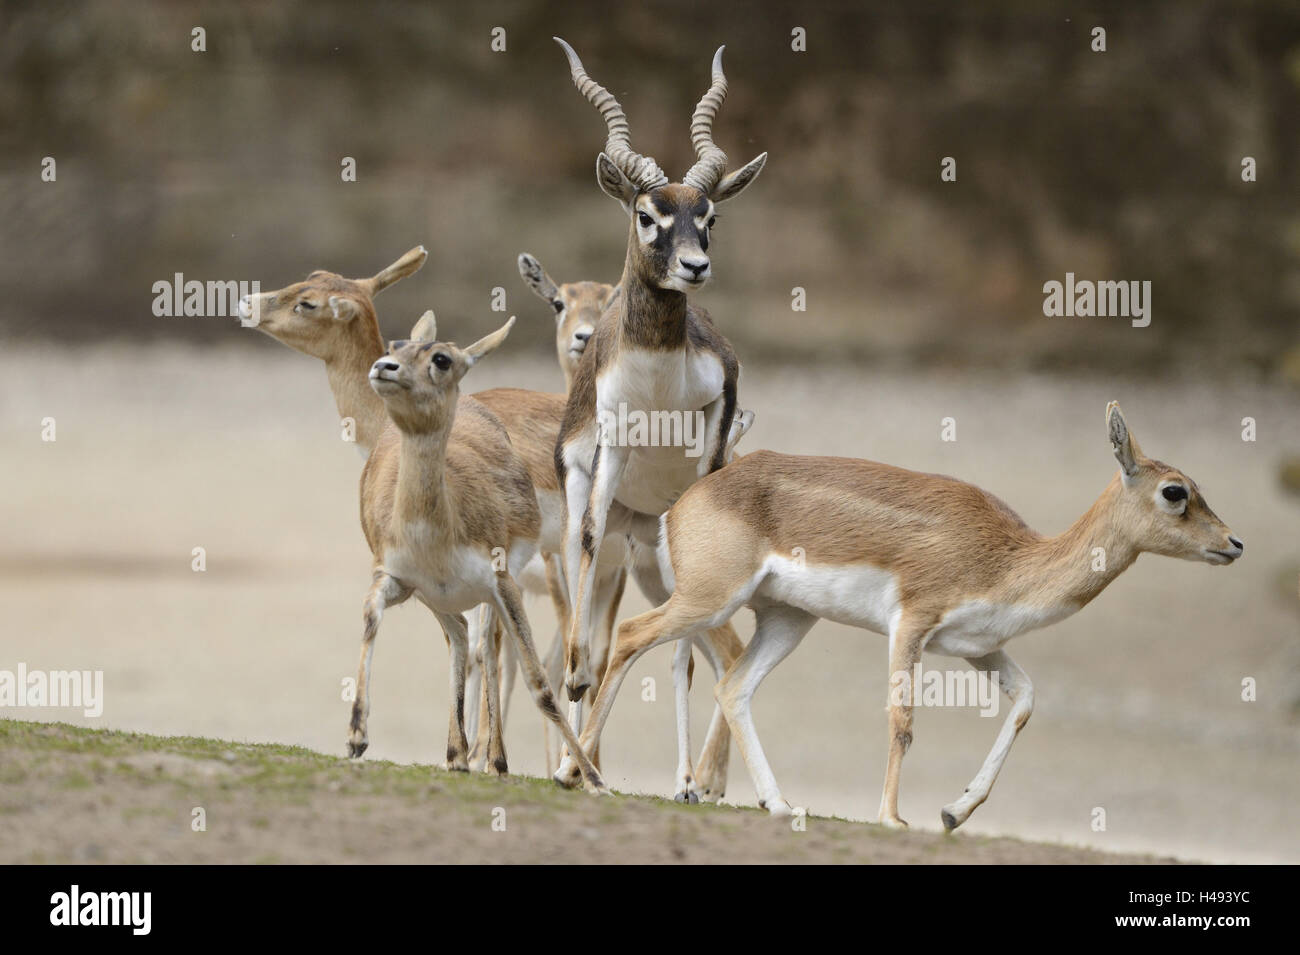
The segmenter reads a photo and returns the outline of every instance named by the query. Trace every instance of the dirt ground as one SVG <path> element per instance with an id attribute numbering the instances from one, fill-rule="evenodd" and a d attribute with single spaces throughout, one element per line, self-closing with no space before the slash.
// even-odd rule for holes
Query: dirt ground
<path id="1" fill-rule="evenodd" d="M 679 805 L 670 800 L 623 796 L 597 797 L 561 790 L 544 780 L 449 773 L 431 766 L 351 761 L 284 746 L 252 746 L 205 739 L 148 737 L 0 719 L 0 862 L 69 863 L 556 863 L 873 863 L 973 864 L 980 863 L 1085 864 L 1173 862 L 1162 858 L 1103 853 L 1074 847 L 961 834 L 901 833 L 838 819 L 806 816 L 800 829 L 755 809 Z"/>
<path id="2" fill-rule="evenodd" d="M 1248 545 L 1244 559 L 1225 569 L 1146 556 L 1079 615 L 1008 647 L 1035 682 L 1037 704 L 991 795 L 953 842 L 922 835 L 979 768 L 999 725 L 967 709 L 921 709 L 902 777 L 901 813 L 915 826 L 905 853 L 967 844 L 1002 859 L 991 835 L 1213 862 L 1300 861 L 1300 754 L 1297 568 L 1300 564 L 1300 506 L 1278 486 L 1277 462 L 1300 447 L 1295 392 L 1211 375 L 1164 381 L 957 372 L 746 365 L 740 401 L 758 416 L 741 449 L 850 454 L 962 477 L 998 494 L 1041 532 L 1060 532 L 1090 505 L 1115 470 L 1102 422 L 1106 401 L 1119 398 L 1143 450 L 1192 474 L 1217 512 Z M 23 346 L 0 355 L 0 431 L 4 527 L 0 540 L 0 668 L 103 669 L 106 706 L 97 720 L 68 709 L 3 709 L 0 716 L 153 733 L 296 745 L 342 755 L 348 714 L 341 681 L 354 676 L 369 558 L 357 522 L 358 454 L 342 443 L 322 368 L 266 339 L 241 348 Z M 545 808 L 521 799 L 507 834 L 493 833 L 484 818 L 444 827 L 444 800 L 350 789 L 376 769 L 335 767 L 279 804 L 257 788 L 209 797 L 247 822 L 230 850 L 211 836 L 196 850 L 186 820 L 212 768 L 180 764 L 179 782 L 146 787 L 147 769 L 94 769 L 92 756 L 63 753 L 43 768 L 6 745 L 0 825 L 35 855 L 46 842 L 61 859 L 96 844 L 107 857 L 166 815 L 177 834 L 149 847 L 150 859 L 325 859 L 380 844 L 389 859 L 467 858 L 496 836 L 502 860 L 545 859 L 564 842 L 546 826 Z M 874 817 L 885 765 L 885 638 L 822 622 L 757 693 L 754 716 L 786 798 L 817 816 Z M 446 718 L 446 654 L 441 634 L 425 610 L 409 604 L 387 615 L 377 644 L 369 762 L 428 763 L 441 757 Z M 555 795 L 591 820 L 593 852 L 692 861 L 728 846 L 837 858 L 839 843 L 812 824 L 801 843 L 756 813 L 706 809 L 663 812 L 626 799 L 599 803 Z M 670 793 L 675 756 L 668 647 L 650 652 L 633 672 L 604 737 L 608 782 L 622 792 Z M 560 374 L 547 362 L 500 354 L 473 371 L 467 390 L 504 385 L 560 390 Z M 541 773 L 540 721 L 520 690 L 512 703 L 507 739 L 512 770 Z M 890 851 L 892 836 L 845 823 L 847 858 Z M 739 754 L 733 752 L 727 802 L 753 807 L 755 798 Z M 712 703 L 700 669 L 692 697 L 698 743 Z M 530 601 L 530 619 L 543 645 L 554 627 L 545 600 Z M 503 793 L 542 792 L 527 782 L 489 783 Z M 1241 441 L 1241 419 L 1257 420 L 1258 441 Z M 939 440 L 943 418 L 956 418 L 957 441 Z M 420 768 L 421 786 L 438 787 L 445 776 Z M 193 548 L 206 549 L 206 572 L 191 570 Z M 55 418 L 57 441 L 41 441 L 44 418 Z M 1242 701 L 1243 679 L 1256 682 L 1257 701 Z M 211 777 L 240 779 L 239 760 Z M 753 629 L 747 611 L 736 621 L 743 638 Z M 634 593 L 624 613 L 646 608 Z M 636 693 L 648 676 L 656 692 Z"/>

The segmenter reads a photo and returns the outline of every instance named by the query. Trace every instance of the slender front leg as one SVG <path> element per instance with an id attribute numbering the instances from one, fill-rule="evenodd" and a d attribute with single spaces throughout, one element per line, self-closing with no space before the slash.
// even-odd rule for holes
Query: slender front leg
<path id="1" fill-rule="evenodd" d="M 589 791 L 603 794 L 608 792 L 598 772 L 578 745 L 578 741 L 572 729 L 561 716 L 532 642 L 531 633 L 524 611 L 522 597 L 509 573 L 501 572 L 496 577 L 496 599 L 498 615 L 516 644 L 524 674 L 535 702 L 544 715 L 556 724 L 570 749 L 571 757 L 576 759 Z"/>
<path id="2" fill-rule="evenodd" d="M 372 585 L 366 597 L 363 609 L 363 632 L 356 691 L 351 714 L 348 749 L 349 756 L 354 758 L 360 757 L 368 747 L 367 723 L 370 707 L 370 695 L 369 682 L 375 638 L 386 606 L 397 606 L 409 597 L 411 591 L 381 569 L 375 569 Z"/>
<path id="3" fill-rule="evenodd" d="M 907 823 L 898 815 L 898 793 L 902 759 L 912 742 L 913 700 L 918 689 L 912 683 L 915 665 L 919 660 L 930 625 L 902 618 L 895 622 L 890 635 L 889 751 L 886 775 L 878 818 L 880 823 L 892 828 L 907 828 Z"/>
<path id="4" fill-rule="evenodd" d="M 756 631 L 748 646 L 716 686 L 715 693 L 751 776 L 760 805 L 774 815 L 791 815 L 794 808 L 782 797 L 757 735 L 752 716 L 751 705 L 753 695 L 764 678 L 799 644 L 818 618 L 801 610 L 786 606 L 766 606 L 756 609 Z"/>
<path id="5" fill-rule="evenodd" d="M 570 579 L 572 614 L 565 682 L 570 701 L 579 701 L 595 679 L 590 661 L 595 582 L 600 546 L 606 531 L 608 514 L 629 458 L 629 449 L 613 444 L 600 444 L 593 457 L 590 495 L 585 502 L 576 502 L 569 497 L 568 536 L 577 536 L 578 557 L 576 577 Z M 566 550 L 573 552 L 572 544 L 566 541 Z M 575 526 L 575 514 L 581 515 Z"/>
<path id="6" fill-rule="evenodd" d="M 689 702 L 689 669 L 693 645 L 690 640 L 680 640 L 675 650 L 672 665 L 678 751 L 678 762 L 675 785 L 674 801 L 694 804 L 699 802 L 698 790 L 691 761 Z"/>
<path id="7" fill-rule="evenodd" d="M 941 818 L 945 829 L 951 831 L 968 819 L 974 810 L 986 800 L 1015 739 L 1030 717 L 1034 702 L 1033 687 L 1027 675 L 1004 651 L 997 651 L 983 657 L 967 659 L 971 665 L 997 679 L 1001 688 L 1012 702 L 1012 707 L 1005 720 L 994 744 L 979 772 L 960 798 L 942 809 Z"/>
<path id="8" fill-rule="evenodd" d="M 494 618 L 490 607 L 484 604 L 473 609 L 468 616 L 468 647 L 466 689 L 466 698 L 468 706 L 465 722 L 466 737 L 473 741 L 468 757 L 471 768 L 477 771 L 482 769 L 486 758 L 487 738 L 487 717 L 488 699 L 483 683 L 483 657 Z"/>
<path id="9" fill-rule="evenodd" d="M 465 683 L 468 649 L 467 622 L 461 614 L 434 612 L 444 631 L 450 651 L 449 696 L 451 701 L 446 756 L 447 768 L 452 771 L 467 772 L 469 768 L 468 761 L 468 742 L 465 732 Z"/>

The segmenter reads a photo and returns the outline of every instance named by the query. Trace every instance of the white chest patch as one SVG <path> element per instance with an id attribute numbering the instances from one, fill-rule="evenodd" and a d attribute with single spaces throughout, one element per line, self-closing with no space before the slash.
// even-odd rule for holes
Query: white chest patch
<path id="1" fill-rule="evenodd" d="M 788 556 L 773 554 L 765 560 L 761 573 L 763 577 L 755 593 L 756 597 L 767 598 L 799 608 L 823 618 L 887 635 L 900 610 L 896 580 L 892 573 L 869 565 L 840 566 L 812 565 Z"/>
<path id="2" fill-rule="evenodd" d="M 435 610 L 447 613 L 463 613 L 480 604 L 495 599 L 496 572 L 491 555 L 486 549 L 470 547 L 455 547 L 449 555 L 440 556 L 436 548 L 434 532 L 426 522 L 408 527 L 402 543 L 385 551 L 383 558 L 383 568 L 403 584 L 414 589 L 422 601 Z M 526 563 L 524 555 L 508 554 L 505 559 L 513 571 L 515 562 Z"/>

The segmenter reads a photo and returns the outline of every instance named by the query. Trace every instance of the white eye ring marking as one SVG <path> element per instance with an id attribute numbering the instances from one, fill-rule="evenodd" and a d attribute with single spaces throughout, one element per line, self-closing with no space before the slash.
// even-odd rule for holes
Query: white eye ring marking
<path id="1" fill-rule="evenodd" d="M 1173 515 L 1181 515 L 1185 512 L 1189 499 L 1189 495 L 1175 501 L 1170 501 L 1164 497 L 1164 488 L 1172 486 L 1184 487 L 1180 481 L 1169 481 L 1161 484 L 1155 492 L 1155 499 L 1158 506 L 1163 510 Z"/>

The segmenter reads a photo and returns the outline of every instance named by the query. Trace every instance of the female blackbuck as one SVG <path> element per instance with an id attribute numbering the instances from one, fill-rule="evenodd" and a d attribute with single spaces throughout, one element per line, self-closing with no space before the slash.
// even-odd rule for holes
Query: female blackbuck
<path id="1" fill-rule="evenodd" d="M 481 401 L 459 395 L 459 382 L 469 369 L 503 343 L 514 321 L 466 348 L 438 341 L 431 311 L 422 320 L 424 341 L 397 341 L 373 364 L 368 378 L 395 427 L 382 433 L 363 470 L 361 485 L 361 524 L 373 556 L 373 582 L 364 605 L 364 634 L 349 739 L 350 754 L 358 757 L 368 745 L 369 677 L 375 639 L 383 611 L 415 594 L 438 618 L 451 648 L 451 711 L 447 751 L 448 768 L 468 769 L 463 707 L 468 626 L 462 613 L 484 602 L 491 606 L 515 643 L 533 698 L 545 716 L 557 724 L 579 761 L 589 789 L 604 790 L 598 772 L 576 747 L 576 738 L 559 712 L 534 648 L 520 593 L 513 578 L 535 554 L 542 521 L 527 467 L 514 449 L 503 425 Z M 497 772 L 507 771 L 496 719 L 487 759 Z M 485 682 L 492 716 L 496 709 L 495 665 L 485 658 Z"/>
<path id="2" fill-rule="evenodd" d="M 424 246 L 417 246 L 371 278 L 349 279 L 328 271 L 314 271 L 303 281 L 278 290 L 244 297 L 239 304 L 240 319 L 296 350 L 323 360 L 340 417 L 353 421 L 355 444 L 365 458 L 389 423 L 382 403 L 368 385 L 369 370 L 374 360 L 385 352 L 372 296 L 419 270 L 428 257 Z"/>
<path id="3" fill-rule="evenodd" d="M 382 401 L 368 383 L 372 363 L 386 352 L 374 305 L 374 295 L 421 268 L 428 256 L 423 246 L 412 249 L 371 278 L 350 279 L 322 269 L 285 288 L 244 298 L 239 304 L 241 319 L 296 350 L 323 360 L 340 417 L 353 423 L 349 431 L 364 459 L 387 427 L 391 427 Z M 551 597 L 559 619 L 568 627 L 568 596 L 559 585 L 549 587 L 542 560 L 558 566 L 564 530 L 564 499 L 555 473 L 553 452 L 565 406 L 565 396 L 506 388 L 480 392 L 476 397 L 504 423 L 515 449 L 528 467 L 542 515 L 541 552 L 518 577 L 527 593 Z M 615 545 L 601 564 L 618 565 L 598 580 L 598 607 L 618 602 L 611 592 L 619 586 L 617 572 L 626 558 Z M 476 766 L 487 769 L 488 720 L 479 721 L 480 705 L 473 705 L 470 716 L 470 737 L 478 736 L 474 756 Z M 491 616 L 475 612 L 470 618 L 471 647 L 477 649 L 483 645 L 482 631 L 494 629 Z M 470 665 L 475 677 L 466 688 L 472 701 L 479 699 L 480 671 Z M 418 323 L 410 338 L 423 339 L 434 325 Z M 562 660 L 560 644 L 554 647 L 557 676 Z M 564 365 L 566 376 L 571 373 L 571 362 Z M 486 713 L 488 701 L 484 698 L 481 712 Z M 612 614 L 606 627 L 612 633 Z"/>
<path id="4" fill-rule="evenodd" d="M 692 486 L 663 518 L 660 554 L 676 588 L 667 603 L 620 625 L 614 655 L 583 736 L 584 745 L 594 745 L 627 670 L 649 647 L 699 632 L 747 605 L 756 611 L 757 633 L 715 690 L 753 779 L 760 804 L 776 814 L 789 813 L 758 740 L 749 704 L 762 679 L 795 648 L 819 617 L 888 634 L 891 678 L 888 761 L 879 818 L 886 825 L 905 826 L 897 811 L 901 761 L 912 740 L 912 675 L 923 650 L 962 658 L 997 681 L 1013 705 L 983 766 L 960 798 L 942 809 L 943 826 L 954 830 L 986 799 L 1015 738 L 1034 706 L 1032 685 L 1002 647 L 1014 636 L 1056 622 L 1078 611 L 1145 552 L 1222 565 L 1239 558 L 1245 547 L 1209 508 L 1195 483 L 1182 472 L 1142 454 L 1115 402 L 1107 406 L 1107 434 L 1121 469 L 1090 509 L 1065 532 L 1052 538 L 1036 534 L 1000 500 L 968 483 L 861 460 L 794 456 L 763 451 L 746 456 Z M 557 777 L 575 781 L 574 763 L 565 762 Z"/>
<path id="5" fill-rule="evenodd" d="M 708 251 L 716 205 L 741 193 L 761 171 L 767 154 L 726 175 L 726 155 L 712 143 L 712 123 L 727 90 L 719 48 L 713 60 L 712 85 L 696 108 L 690 134 L 699 159 L 679 183 L 670 183 L 653 159 L 632 151 L 625 113 L 613 95 L 590 79 L 573 49 L 560 38 L 577 88 L 600 111 L 607 125 L 607 143 L 596 164 L 600 189 L 620 203 L 632 219 L 619 294 L 609 303 L 577 368 L 555 452 L 556 467 L 564 486 L 567 510 L 564 558 L 574 612 L 567 648 L 565 681 L 574 725 L 581 724 L 581 698 L 595 679 L 591 662 L 593 584 L 601 543 L 611 526 L 636 526 L 626 512 L 660 515 L 697 479 L 723 466 L 736 410 L 739 363 L 729 343 L 717 332 L 705 311 L 688 303 L 686 293 L 703 287 L 711 273 Z M 699 440 L 687 442 L 688 428 Z"/>

